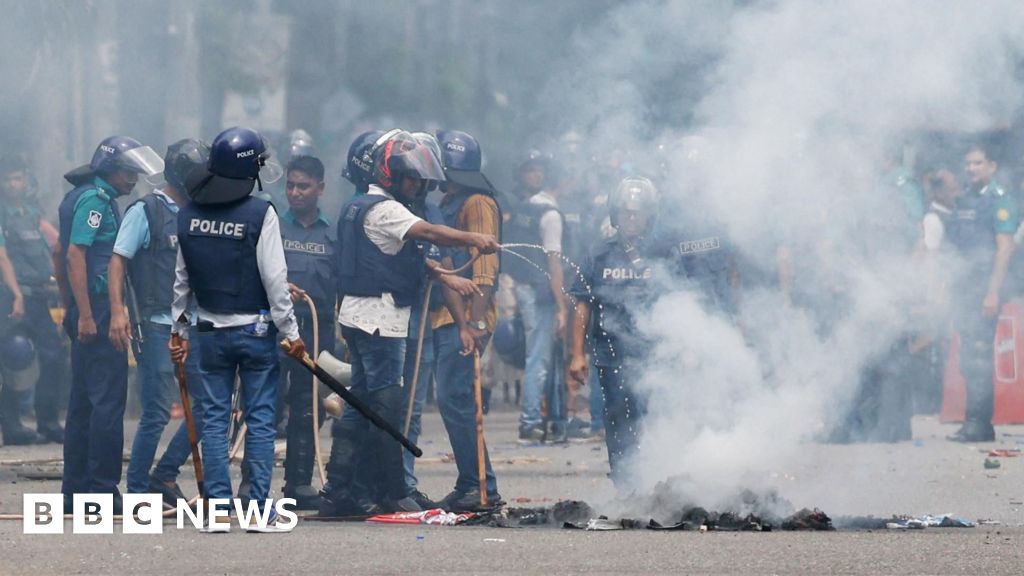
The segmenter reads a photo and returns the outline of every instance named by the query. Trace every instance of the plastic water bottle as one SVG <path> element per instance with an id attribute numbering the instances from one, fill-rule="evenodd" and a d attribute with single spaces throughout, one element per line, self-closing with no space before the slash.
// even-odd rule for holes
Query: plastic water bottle
<path id="1" fill-rule="evenodd" d="M 261 337 L 265 336 L 267 334 L 269 325 L 268 318 L 269 311 L 262 308 L 259 312 L 259 316 L 254 328 L 254 335 Z"/>

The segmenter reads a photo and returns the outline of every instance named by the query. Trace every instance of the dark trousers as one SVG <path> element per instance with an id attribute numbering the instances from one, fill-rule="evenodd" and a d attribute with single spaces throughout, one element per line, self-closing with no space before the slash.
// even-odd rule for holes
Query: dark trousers
<path id="1" fill-rule="evenodd" d="M 19 329 L 33 342 L 38 357 L 39 375 L 35 389 L 35 409 L 38 425 L 57 424 L 61 400 L 61 391 L 68 373 L 68 360 L 67 353 L 57 327 L 53 322 L 45 294 L 33 294 L 24 298 L 25 314 Z"/>
<path id="2" fill-rule="evenodd" d="M 633 390 L 625 368 L 621 367 L 598 367 L 598 376 L 604 399 L 605 436 L 612 479 L 616 484 L 621 484 L 625 478 L 624 461 L 635 449 L 639 441 L 640 425 L 643 414 L 643 404 Z"/>
<path id="3" fill-rule="evenodd" d="M 287 448 L 285 464 L 285 481 L 288 486 L 306 486 L 311 484 L 314 459 L 312 389 L 313 375 L 298 361 L 282 353 L 281 380 L 286 383 L 289 417 L 287 425 Z M 329 315 L 320 315 L 318 319 L 319 349 L 334 352 L 334 319 Z M 310 353 L 313 354 L 313 324 L 311 316 L 300 314 L 296 316 L 301 337 L 306 344 Z M 325 416 L 321 402 L 318 408 L 321 425 Z"/>
<path id="4" fill-rule="evenodd" d="M 72 338 L 71 364 L 72 378 L 63 449 L 64 461 L 62 492 L 67 496 L 77 493 L 117 493 L 122 471 L 122 455 L 124 438 L 123 423 L 127 391 L 127 354 L 116 350 L 107 338 L 109 330 L 109 311 L 94 305 L 93 313 L 97 323 L 97 336 L 90 342 L 84 343 L 77 340 L 77 314 L 70 313 L 64 322 Z"/>
<path id="5" fill-rule="evenodd" d="M 994 368 L 994 354 L 993 345 L 998 316 L 987 318 L 982 313 L 983 294 L 971 294 L 960 299 L 956 304 L 954 323 L 960 337 L 960 368 L 966 384 L 966 407 L 965 424 L 987 427 L 991 425 L 994 407 L 994 390 L 993 386 Z"/>

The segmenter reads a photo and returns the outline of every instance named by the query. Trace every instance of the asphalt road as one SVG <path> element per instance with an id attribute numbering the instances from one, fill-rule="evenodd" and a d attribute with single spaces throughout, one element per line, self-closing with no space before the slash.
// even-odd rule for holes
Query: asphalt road
<path id="1" fill-rule="evenodd" d="M 386 526 L 357 523 L 302 522 L 293 533 L 276 535 L 245 534 L 236 529 L 228 535 L 204 535 L 166 523 L 164 535 L 24 535 L 19 521 L 0 521 L 0 574 L 227 574 L 242 573 L 406 574 L 413 573 L 521 574 L 788 573 L 821 574 L 1021 574 L 1024 543 L 1024 485 L 1020 478 L 1024 458 L 1003 458 L 999 470 L 984 469 L 985 450 L 996 447 L 1015 448 L 1023 427 L 1001 427 L 995 444 L 971 446 L 949 443 L 942 438 L 955 427 L 938 424 L 932 417 L 915 420 L 915 441 L 892 445 L 805 445 L 801 458 L 770 474 L 773 486 L 797 507 L 819 507 L 831 516 L 954 513 L 971 520 L 986 519 L 999 524 L 960 529 L 931 528 L 920 531 L 842 531 L 827 533 L 718 533 L 630 531 L 586 532 L 547 528 L 511 529 L 472 527 Z M 515 441 L 515 413 L 495 413 L 488 418 L 487 431 L 502 495 L 514 506 L 539 506 L 570 498 L 599 503 L 611 493 L 602 444 L 590 443 L 555 446 L 519 446 Z M 24 492 L 59 492 L 59 481 L 26 478 L 60 474 L 59 463 L 20 464 L 16 461 L 60 458 L 60 448 L 54 445 L 0 448 L 0 512 L 19 513 Z M 448 446 L 437 413 L 426 415 L 425 458 L 419 466 L 422 489 L 440 498 L 454 481 L 454 464 L 447 461 Z M 280 488 L 282 470 L 275 469 L 275 492 Z M 192 485 L 188 469 L 183 473 L 186 489 Z"/>

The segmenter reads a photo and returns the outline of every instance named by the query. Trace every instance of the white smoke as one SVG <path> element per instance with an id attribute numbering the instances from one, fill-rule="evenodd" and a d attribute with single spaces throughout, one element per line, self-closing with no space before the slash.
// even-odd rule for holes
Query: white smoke
<path id="1" fill-rule="evenodd" d="M 646 494 L 668 479 L 679 498 L 706 506 L 720 505 L 743 488 L 773 488 L 769 473 L 784 469 L 803 453 L 801 445 L 823 434 L 849 401 L 865 368 L 904 333 L 908 304 L 920 295 L 919 271 L 908 263 L 896 237 L 867 238 L 863 222 L 900 209 L 891 198 L 878 196 L 884 154 L 915 130 L 977 131 L 1010 124 L 1022 105 L 1018 66 L 1024 45 L 1024 12 L 1016 2 L 911 1 L 818 2 L 793 0 L 747 4 L 651 2 L 631 3 L 614 10 L 606 23 L 579 40 L 566 83 L 555 82 L 551 93 L 571 102 L 569 122 L 586 129 L 596 149 L 625 149 L 635 157 L 654 157 L 659 144 L 669 143 L 668 182 L 661 214 L 670 217 L 701 207 L 701 218 L 718 223 L 744 256 L 772 272 L 777 251 L 787 248 L 795 265 L 809 270 L 798 289 L 835 301 L 834 317 L 790 305 L 774 286 L 746 294 L 738 325 L 708 312 L 695 295 L 668 283 L 658 302 L 639 319 L 653 346 L 642 375 L 634 375 L 640 389 L 651 399 L 639 450 L 631 462 L 632 486 Z M 690 128 L 669 130 L 650 123 L 648 86 L 679 70 L 693 72 L 693 89 L 678 93 L 679 106 L 695 109 Z"/>

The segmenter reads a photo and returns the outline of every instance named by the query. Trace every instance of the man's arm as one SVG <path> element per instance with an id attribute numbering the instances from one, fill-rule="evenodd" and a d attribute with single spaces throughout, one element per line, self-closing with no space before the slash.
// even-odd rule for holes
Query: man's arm
<path id="1" fill-rule="evenodd" d="M 55 279 L 57 284 L 62 306 L 66 310 L 70 307 L 71 301 L 71 295 L 67 293 L 66 284 L 66 271 L 64 261 L 64 256 L 62 246 L 58 240 L 53 246 L 51 253 L 51 258 L 53 266 Z"/>
<path id="2" fill-rule="evenodd" d="M 72 295 L 79 311 L 78 332 L 78 340 L 85 342 L 91 341 L 96 335 L 96 325 L 92 313 L 89 295 L 86 260 L 86 252 L 89 247 L 76 244 L 70 244 L 68 250 L 68 274 Z"/>
<path id="3" fill-rule="evenodd" d="M 4 283 L 12 293 L 13 299 L 12 309 L 9 314 L 10 318 L 17 320 L 23 317 L 24 313 L 24 302 L 22 293 L 19 286 L 13 266 L 9 258 L 5 247 L 0 246 L 0 274 Z"/>
<path id="4" fill-rule="evenodd" d="M 548 257 L 549 286 L 552 292 L 556 306 L 556 333 L 560 336 L 564 335 L 567 322 L 568 309 L 567 300 L 564 294 L 562 261 L 559 253 L 548 253 Z"/>
<path id="5" fill-rule="evenodd" d="M 458 230 L 442 225 L 435 225 L 423 220 L 421 220 L 410 226 L 403 239 L 407 240 L 411 239 L 427 241 L 439 246 L 452 246 L 476 248 L 485 254 L 491 254 L 497 251 L 499 247 L 496 239 L 492 236 L 486 236 Z"/>
<path id="6" fill-rule="evenodd" d="M 299 334 L 298 326 L 296 322 L 287 279 L 287 268 L 278 219 L 274 209 L 268 205 L 257 246 L 257 265 L 271 308 L 271 316 L 279 331 L 293 344 L 287 354 L 300 359 L 305 352 L 305 346 Z"/>
<path id="7" fill-rule="evenodd" d="M 998 313 L 999 303 L 999 296 L 1014 249 L 1013 236 L 1009 234 L 1001 233 L 995 236 L 997 249 L 993 269 L 989 280 L 987 293 L 983 305 L 983 313 L 990 318 Z"/>
<path id="8" fill-rule="evenodd" d="M 109 288 L 109 297 L 111 308 L 111 318 L 108 337 L 115 348 L 120 351 L 125 351 L 130 346 L 131 336 L 131 323 L 127 313 L 124 299 L 125 273 L 126 260 L 124 256 L 114 253 L 111 258 L 108 268 Z"/>
<path id="9" fill-rule="evenodd" d="M 585 346 L 587 331 L 590 320 L 590 304 L 580 299 L 575 305 L 572 326 L 572 357 L 570 363 L 570 375 L 582 384 L 586 382 L 589 369 L 586 359 Z"/>

